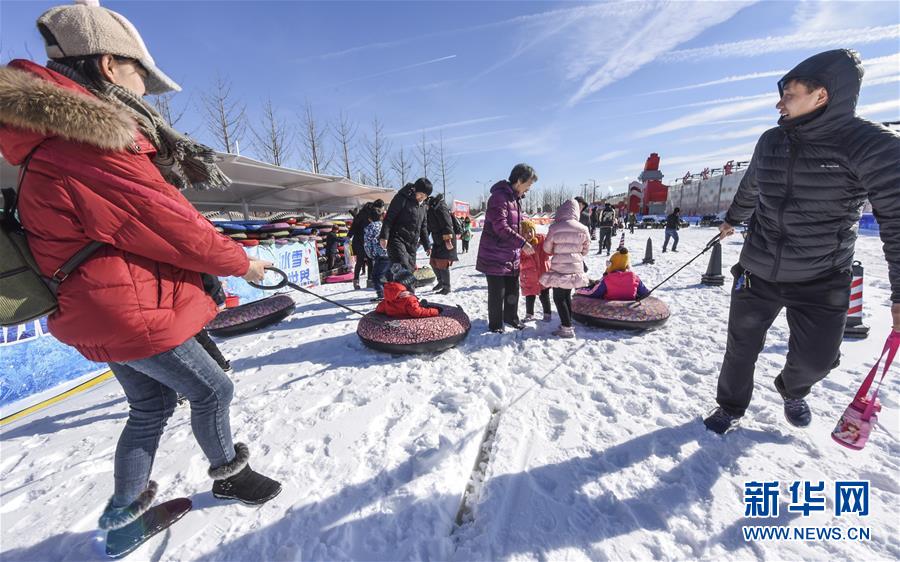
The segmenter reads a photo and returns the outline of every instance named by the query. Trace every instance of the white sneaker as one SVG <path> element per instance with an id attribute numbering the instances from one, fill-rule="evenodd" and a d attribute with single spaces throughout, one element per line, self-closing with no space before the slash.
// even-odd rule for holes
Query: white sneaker
<path id="1" fill-rule="evenodd" d="M 575 337 L 574 327 L 568 327 L 561 326 L 556 330 L 552 334 L 562 338 L 570 339 Z"/>

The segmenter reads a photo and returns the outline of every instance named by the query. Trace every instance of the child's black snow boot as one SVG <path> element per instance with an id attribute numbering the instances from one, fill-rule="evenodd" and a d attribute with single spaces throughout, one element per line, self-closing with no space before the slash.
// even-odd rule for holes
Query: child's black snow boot
<path id="1" fill-rule="evenodd" d="M 236 455 L 235 459 L 223 466 L 209 470 L 210 476 L 214 478 L 212 492 L 215 497 L 221 499 L 235 499 L 249 505 L 258 505 L 264 503 L 278 495 L 282 488 L 280 483 L 256 472 L 249 465 L 249 450 L 243 443 L 235 443 L 235 449 Z"/>

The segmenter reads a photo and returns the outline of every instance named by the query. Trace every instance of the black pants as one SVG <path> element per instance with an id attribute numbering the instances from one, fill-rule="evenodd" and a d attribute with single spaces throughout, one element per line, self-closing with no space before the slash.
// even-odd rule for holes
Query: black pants
<path id="1" fill-rule="evenodd" d="M 629 230 L 632 235 L 634 232 L 635 226 L 636 225 L 632 223 L 630 224 L 629 225 Z"/>
<path id="2" fill-rule="evenodd" d="M 204 349 L 216 362 L 224 371 L 231 368 L 229 362 L 221 352 L 206 330 L 202 329 L 195 337 L 197 341 Z"/>
<path id="3" fill-rule="evenodd" d="M 369 271 L 368 278 L 371 278 L 371 267 L 368 263 L 368 257 L 363 253 L 357 253 L 356 256 L 356 261 L 354 271 L 354 281 L 359 281 L 361 273 L 365 271 Z"/>
<path id="4" fill-rule="evenodd" d="M 539 297 L 544 314 L 551 312 L 550 293 L 549 287 L 541 290 Z M 533 315 L 535 302 L 539 296 L 535 295 L 528 295 L 526 298 L 526 313 L 529 315 Z"/>
<path id="5" fill-rule="evenodd" d="M 841 271 L 813 281 L 798 283 L 772 283 L 751 275 L 749 289 L 745 282 L 740 289 L 738 281 L 744 269 L 737 265 L 731 271 L 736 275 L 732 290 L 726 350 L 718 381 L 717 403 L 733 416 L 742 416 L 750 402 L 754 385 L 755 363 L 765 343 L 767 330 L 784 307 L 790 332 L 785 366 L 773 383 L 783 398 L 803 398 L 809 393 L 812 386 L 826 377 L 830 370 L 837 364 L 849 302 L 850 271 Z"/>
<path id="6" fill-rule="evenodd" d="M 416 246 L 410 247 L 399 241 L 390 241 L 387 248 L 389 258 L 392 264 L 397 263 L 412 272 L 416 270 Z"/>
<path id="7" fill-rule="evenodd" d="M 598 254 L 602 252 L 604 248 L 608 254 L 610 254 L 612 241 L 613 231 L 612 227 L 600 227 L 600 237 L 599 241 Z"/>
<path id="8" fill-rule="evenodd" d="M 559 313 L 562 327 L 572 327 L 572 314 L 571 316 L 572 304 L 571 297 L 572 289 L 553 288 L 553 300 Z"/>
<path id="9" fill-rule="evenodd" d="M 519 320 L 518 315 L 519 281 L 518 270 L 514 275 L 486 275 L 488 288 L 488 304 L 489 330 L 502 329 L 503 323 L 518 324 Z"/>
<path id="10" fill-rule="evenodd" d="M 469 240 L 463 239 L 462 242 L 462 252 L 466 254 L 469 250 Z"/>

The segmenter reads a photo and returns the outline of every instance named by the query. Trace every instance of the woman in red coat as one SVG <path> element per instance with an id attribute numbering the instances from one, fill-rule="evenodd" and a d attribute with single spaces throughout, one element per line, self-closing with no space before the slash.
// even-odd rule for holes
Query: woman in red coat
<path id="1" fill-rule="evenodd" d="M 164 425 L 175 409 L 177 391 L 190 400 L 192 430 L 210 464 L 214 495 L 258 504 L 279 493 L 281 485 L 249 468 L 247 446 L 233 443 L 228 411 L 234 387 L 218 365 L 193 338 L 216 314 L 216 305 L 204 291 L 200 272 L 261 281 L 266 262 L 249 260 L 241 248 L 215 230 L 179 192 L 179 188 L 226 188 L 228 180 L 214 164 L 213 151 L 172 130 L 142 98 L 145 93 L 162 93 L 179 87 L 156 67 L 137 31 L 123 16 L 98 6 L 72 5 L 49 9 L 37 21 L 51 60 L 46 67 L 19 59 L 0 69 L 0 150 L 8 161 L 25 168 L 19 196 L 19 211 L 31 250 L 43 274 L 50 277 L 58 267 L 93 240 L 105 243 L 59 286 L 58 310 L 49 317 L 49 330 L 57 339 L 78 349 L 88 359 L 108 362 L 127 397 L 131 411 L 115 452 L 115 491 L 100 520 L 101 528 L 112 530 L 126 526 L 150 507 L 158 487 L 149 476 Z"/>

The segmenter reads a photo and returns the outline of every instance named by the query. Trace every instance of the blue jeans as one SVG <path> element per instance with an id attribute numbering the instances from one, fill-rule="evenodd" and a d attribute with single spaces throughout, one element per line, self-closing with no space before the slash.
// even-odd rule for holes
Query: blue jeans
<path id="1" fill-rule="evenodd" d="M 190 402 L 192 431 L 212 467 L 218 467 L 232 461 L 235 456 L 229 418 L 229 408 L 233 393 L 233 384 L 215 361 L 193 337 L 172 350 L 148 358 L 120 363 L 110 363 L 110 367 L 125 392 L 129 405 L 129 417 L 119 439 L 115 454 L 113 507 L 122 507 L 131 503 L 147 487 L 153 462 L 164 427 L 174 411 L 177 403 L 176 391 L 184 395 Z"/>
<path id="2" fill-rule="evenodd" d="M 372 269 L 373 283 L 376 293 L 379 298 L 384 298 L 383 290 L 384 278 L 390 268 L 391 262 L 388 257 L 376 257 Z"/>
<path id="3" fill-rule="evenodd" d="M 676 251 L 679 240 L 679 236 L 676 229 L 665 228 L 665 237 L 663 247 L 663 251 L 666 251 L 667 246 L 669 242 L 670 238 L 674 240 L 672 250 Z"/>

